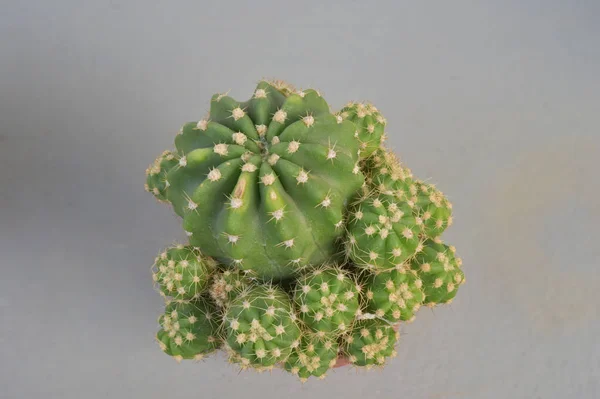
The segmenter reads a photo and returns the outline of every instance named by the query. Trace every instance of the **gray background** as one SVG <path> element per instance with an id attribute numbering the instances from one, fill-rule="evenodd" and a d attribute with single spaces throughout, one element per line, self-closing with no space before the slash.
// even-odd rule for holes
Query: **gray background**
<path id="1" fill-rule="evenodd" d="M 197 398 L 330 397 L 475 398 L 598 398 L 600 394 L 599 248 L 600 68 L 600 4 L 596 1 L 292 2 L 137 2 L 13 1 L 2 6 L 0 25 L 0 398 Z M 204 116 L 212 93 L 228 91 L 239 99 L 247 99 L 260 77 L 282 78 L 302 87 L 317 87 L 336 109 L 349 100 L 372 100 L 388 119 L 390 142 L 417 176 L 434 181 L 454 202 L 455 222 L 444 238 L 458 248 L 468 280 L 451 306 L 421 311 L 415 323 L 403 327 L 398 357 L 382 371 L 337 370 L 325 380 L 302 384 L 283 372 L 239 374 L 219 356 L 200 363 L 177 364 L 161 352 L 153 340 L 162 301 L 152 288 L 149 270 L 154 256 L 163 247 L 183 237 L 179 221 L 168 207 L 157 204 L 143 189 L 145 168 L 162 149 L 169 148 L 181 123 Z"/>

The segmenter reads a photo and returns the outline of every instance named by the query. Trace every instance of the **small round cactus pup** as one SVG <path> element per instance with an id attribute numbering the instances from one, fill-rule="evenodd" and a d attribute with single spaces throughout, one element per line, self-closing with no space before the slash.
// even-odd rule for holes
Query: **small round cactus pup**
<path id="1" fill-rule="evenodd" d="M 412 187 L 414 183 L 412 171 L 404 165 L 393 151 L 385 147 L 381 147 L 374 152 L 371 156 L 362 162 L 362 170 L 366 177 L 366 182 L 370 190 L 374 190 L 381 194 L 395 197 L 397 200 L 407 202 L 412 200 L 417 191 L 417 187 Z M 411 208 L 414 206 L 410 203 Z"/>
<path id="2" fill-rule="evenodd" d="M 269 367 L 286 360 L 294 348 L 300 344 L 301 331 L 296 322 L 290 298 L 285 292 L 276 286 L 262 285 L 256 285 L 243 292 L 226 308 L 224 323 L 228 345 L 239 357 L 231 360 L 238 362 L 243 366 L 258 368 Z"/>
<path id="3" fill-rule="evenodd" d="M 349 272 L 336 265 L 325 265 L 313 270 L 308 271 L 298 278 L 294 291 L 294 301 L 296 313 L 309 330 L 321 337 L 339 335 L 351 329 L 359 309 L 359 287 L 356 281 Z"/>
<path id="4" fill-rule="evenodd" d="M 358 322 L 353 329 L 351 333 L 343 337 L 343 351 L 351 364 L 358 366 L 366 366 L 367 368 L 375 366 L 383 366 L 388 358 L 396 356 L 395 345 L 399 337 L 399 333 L 395 330 L 393 326 L 382 320 L 376 319 L 365 319 Z"/>
<path id="5" fill-rule="evenodd" d="M 337 113 L 338 121 L 348 120 L 354 123 L 355 127 L 355 131 L 354 136 L 360 144 L 361 158 L 368 157 L 381 145 L 385 138 L 384 132 L 386 123 L 386 120 L 377 109 L 377 108 L 370 103 L 354 102 L 350 102 Z"/>
<path id="6" fill-rule="evenodd" d="M 311 376 L 324 378 L 328 370 L 334 367 L 337 361 L 339 346 L 337 340 L 331 337 L 320 337 L 315 334 L 308 333 L 303 336 L 301 340 L 300 345 L 296 347 L 285 363 L 284 368 L 288 371 L 298 376 L 303 383 Z"/>
<path id="7" fill-rule="evenodd" d="M 211 297 L 219 307 L 223 308 L 226 307 L 245 290 L 249 289 L 250 286 L 257 283 L 251 272 L 252 271 L 234 270 L 229 270 L 219 271 L 214 274 L 208 291 Z"/>
<path id="8" fill-rule="evenodd" d="M 452 223 L 452 205 L 440 190 L 433 185 L 419 181 L 415 181 L 415 183 L 417 193 L 413 198 L 416 214 L 423 222 L 424 226 L 424 235 L 430 238 L 435 238 L 442 234 Z"/>
<path id="9" fill-rule="evenodd" d="M 203 255 L 197 248 L 190 246 L 177 245 L 166 249 L 158 255 L 153 266 L 153 279 L 160 289 L 161 295 L 181 300 L 186 299 L 193 299 L 199 297 L 208 287 L 209 280 L 211 275 L 216 268 L 216 261 L 209 257 Z"/>
<path id="10" fill-rule="evenodd" d="M 333 257 L 338 249 L 336 242 L 344 233 L 343 218 L 348 202 L 360 188 L 364 180 L 359 165 L 359 144 L 353 136 L 355 128 L 352 122 L 338 120 L 318 91 L 311 89 L 300 91 L 284 83 L 261 81 L 248 101 L 240 102 L 225 94 L 216 94 L 211 98 L 209 118 L 185 124 L 175 139 L 175 165 L 167 173 L 166 197 L 177 214 L 183 218 L 183 226 L 191 245 L 201 248 L 202 252 L 233 268 L 255 271 L 262 281 L 280 281 L 295 276 L 303 266 L 323 263 Z"/>
<path id="11" fill-rule="evenodd" d="M 412 260 L 411 264 L 411 268 L 417 272 L 423 283 L 422 289 L 423 289 L 425 296 L 424 304 L 431 307 L 440 304 L 449 303 L 455 296 L 460 285 L 464 283 L 465 279 L 463 271 L 461 270 L 462 260 L 456 257 L 454 247 L 443 244 L 439 241 L 427 240 L 424 247 L 423 251 Z"/>
<path id="12" fill-rule="evenodd" d="M 166 306 L 165 313 L 159 317 L 159 321 L 161 328 L 156 337 L 160 347 L 165 353 L 179 361 L 186 359 L 199 360 L 219 348 L 222 342 L 219 332 L 222 316 L 212 302 L 203 296 L 190 301 L 171 300 Z"/>
<path id="13" fill-rule="evenodd" d="M 156 158 L 152 165 L 149 166 L 146 171 L 146 179 L 145 190 L 151 193 L 161 202 L 167 202 L 166 190 L 169 185 L 167 178 L 168 173 L 178 162 L 175 156 L 172 152 L 167 150 L 163 152 L 160 156 Z"/>
<path id="14" fill-rule="evenodd" d="M 446 228 L 452 224 L 452 205 L 440 190 L 433 185 L 415 179 L 409 169 L 405 167 L 391 150 L 385 148 L 381 148 L 373 153 L 371 157 L 363 162 L 362 170 L 365 175 L 368 189 L 393 197 L 398 201 L 406 202 L 413 211 L 413 215 L 423 227 L 422 235 L 431 238 L 439 236 Z"/>
<path id="15" fill-rule="evenodd" d="M 423 284 L 416 272 L 406 266 L 402 265 L 400 267 L 387 271 L 370 274 L 366 277 L 366 281 L 364 285 L 364 294 L 366 305 L 366 311 L 389 322 L 394 323 L 400 321 L 410 321 L 414 320 L 415 315 L 421 306 L 425 297 L 422 288 Z"/>
<path id="16" fill-rule="evenodd" d="M 412 210 L 407 203 L 388 195 L 379 195 L 375 192 L 367 196 L 363 196 L 351 206 L 347 228 L 348 234 L 346 241 L 346 255 L 358 266 L 371 272 L 390 270 L 395 268 L 414 256 L 423 247 L 421 238 L 422 226 L 414 216 Z"/>

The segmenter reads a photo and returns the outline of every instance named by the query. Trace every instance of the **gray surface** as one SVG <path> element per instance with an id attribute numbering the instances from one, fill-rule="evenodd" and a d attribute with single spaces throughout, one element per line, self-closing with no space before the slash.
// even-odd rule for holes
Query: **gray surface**
<path id="1" fill-rule="evenodd" d="M 600 8 L 596 1 L 470 2 L 252 2 L 252 7 L 229 1 L 170 3 L 101 1 L 97 2 L 64 1 L 13 2 L 0 13 L 0 398 L 150 398 L 377 397 L 428 398 L 596 398 L 600 396 L 599 246 L 600 64 Z M 336 108 L 350 99 L 371 99 L 388 118 L 390 142 L 418 176 L 434 180 L 455 204 L 455 224 L 444 237 L 459 249 L 468 281 L 451 307 L 421 310 L 415 323 L 404 327 L 398 357 L 382 371 L 359 374 L 342 368 L 325 380 L 302 385 L 280 372 L 238 374 L 220 358 L 179 365 L 160 352 L 153 339 L 162 299 L 152 290 L 149 267 L 159 249 L 182 236 L 177 217 L 143 191 L 144 170 L 158 152 L 170 146 L 181 123 L 203 117 L 211 94 L 231 89 L 233 97 L 248 98 L 257 80 L 263 76 L 286 79 L 303 87 L 316 86 Z"/>

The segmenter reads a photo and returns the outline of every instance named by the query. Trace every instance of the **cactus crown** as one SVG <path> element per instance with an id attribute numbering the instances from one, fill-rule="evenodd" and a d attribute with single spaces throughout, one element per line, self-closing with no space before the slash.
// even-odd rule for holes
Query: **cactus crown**
<path id="1" fill-rule="evenodd" d="M 229 361 L 242 369 L 265 370 L 280 366 L 304 381 L 311 376 L 321 378 L 343 358 L 357 367 L 379 367 L 396 354 L 397 322 L 411 322 L 422 305 L 433 306 L 451 302 L 465 278 L 454 247 L 443 244 L 440 236 L 452 222 L 452 205 L 437 187 L 417 179 L 393 151 L 385 146 L 387 120 L 371 103 L 350 103 L 334 114 L 318 90 L 300 90 L 282 81 L 260 81 L 250 99 L 242 103 L 223 93 L 212 96 L 208 117 L 184 124 L 175 138 L 175 149 L 165 151 L 147 168 L 145 187 L 158 201 L 169 203 L 181 218 L 189 244 L 169 247 L 157 255 L 151 273 L 157 289 L 166 301 L 165 313 L 159 319 L 157 339 L 162 350 L 177 360 L 199 359 L 222 347 L 228 354 Z"/>

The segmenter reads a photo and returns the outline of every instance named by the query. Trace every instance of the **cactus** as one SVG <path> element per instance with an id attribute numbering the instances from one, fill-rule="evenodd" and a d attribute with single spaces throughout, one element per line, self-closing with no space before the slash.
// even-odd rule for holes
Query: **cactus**
<path id="1" fill-rule="evenodd" d="M 166 194 L 176 213 L 183 217 L 183 224 L 192 245 L 200 247 L 204 253 L 236 267 L 254 271 L 264 280 L 290 278 L 304 265 L 325 262 L 336 254 L 335 240 L 343 233 L 343 213 L 349 199 L 362 186 L 363 178 L 358 165 L 358 143 L 354 138 L 354 124 L 348 121 L 338 121 L 323 98 L 314 90 L 299 91 L 281 90 L 263 80 L 258 85 L 251 100 L 241 103 L 226 95 L 214 95 L 211 101 L 210 118 L 184 125 L 175 140 L 178 164 L 167 173 Z"/>
<path id="2" fill-rule="evenodd" d="M 345 345 L 343 350 L 351 363 L 357 366 L 365 366 L 369 367 L 376 366 L 383 366 L 387 358 L 396 356 L 396 352 L 394 348 L 399 335 L 387 322 L 375 319 L 365 319 L 358 322 L 352 333 L 344 337 Z"/>
<path id="3" fill-rule="evenodd" d="M 374 151 L 378 149 L 385 139 L 385 131 L 386 119 L 380 114 L 376 107 L 369 103 L 359 103 L 351 102 L 339 111 L 338 116 L 341 120 L 349 120 L 355 124 L 355 137 L 360 143 L 359 147 L 361 158 L 365 158 L 371 155 Z"/>
<path id="4" fill-rule="evenodd" d="M 330 337 L 320 337 L 315 334 L 306 334 L 301 340 L 300 345 L 296 347 L 288 358 L 284 366 L 286 370 L 297 376 L 304 382 L 311 376 L 320 377 L 324 377 L 326 373 L 330 368 L 334 367 L 337 361 L 339 348 L 338 341 Z"/>
<path id="5" fill-rule="evenodd" d="M 405 203 L 391 195 L 375 192 L 369 195 L 362 196 L 352 207 L 347 228 L 349 233 L 346 244 L 348 257 L 358 266 L 371 271 L 379 271 L 390 270 L 410 259 L 423 248 L 421 239 L 422 225 L 413 215 L 411 208 Z"/>
<path id="6" fill-rule="evenodd" d="M 369 274 L 364 285 L 366 301 L 366 308 L 367 312 L 374 314 L 378 317 L 384 319 L 389 322 L 406 321 L 412 321 L 424 300 L 425 295 L 422 290 L 422 282 L 416 272 L 403 265 L 390 271 L 380 272 L 376 274 Z"/>
<path id="7" fill-rule="evenodd" d="M 216 263 L 212 258 L 203 256 L 199 250 L 190 246 L 177 245 L 169 248 L 162 252 L 155 260 L 153 268 L 153 280 L 160 286 L 160 292 L 163 296 L 170 297 L 177 299 L 193 299 L 198 297 L 204 292 L 208 285 L 210 275 L 216 267 Z"/>
<path id="8" fill-rule="evenodd" d="M 422 253 L 416 256 L 411 263 L 411 269 L 417 271 L 423 283 L 423 289 L 425 296 L 425 304 L 430 307 L 439 304 L 450 303 L 455 296 L 460 285 L 465 282 L 464 274 L 461 269 L 462 259 L 455 257 L 455 248 L 432 240 L 427 240 Z"/>
<path id="9" fill-rule="evenodd" d="M 146 179 L 145 190 L 152 193 L 160 202 L 167 202 L 166 191 L 168 184 L 166 178 L 167 174 L 171 168 L 178 164 L 175 156 L 172 152 L 167 150 L 162 153 L 146 170 Z"/>
<path id="10" fill-rule="evenodd" d="M 259 285 L 249 289 L 235 299 L 226 310 L 224 321 L 225 325 L 228 345 L 240 357 L 242 366 L 269 367 L 286 360 L 294 348 L 300 344 L 300 329 L 296 322 L 296 317 L 293 311 L 290 297 L 282 290 L 276 286 Z"/>
<path id="11" fill-rule="evenodd" d="M 394 151 L 384 146 L 386 120 L 371 103 L 350 103 L 335 114 L 317 90 L 300 90 L 282 81 L 260 81 L 250 101 L 238 102 L 224 93 L 212 96 L 209 115 L 199 121 L 184 124 L 175 138 L 175 151 L 165 151 L 147 168 L 145 188 L 160 201 L 169 203 L 180 218 L 189 244 L 171 246 L 156 256 L 152 275 L 156 287 L 167 302 L 156 337 L 162 350 L 177 360 L 199 359 L 220 348 L 226 352 L 229 361 L 244 370 L 264 371 L 279 367 L 305 381 L 311 377 L 324 378 L 330 369 L 349 362 L 356 367 L 372 368 L 382 366 L 395 354 L 399 324 L 413 321 L 420 307 L 450 303 L 465 280 L 455 248 L 442 243 L 440 236 L 452 223 L 452 205 L 438 188 L 415 177 Z"/>
<path id="12" fill-rule="evenodd" d="M 218 306 L 222 308 L 227 307 L 236 298 L 253 285 L 256 284 L 256 280 L 249 271 L 231 270 L 227 270 L 215 273 L 208 293 Z"/>
<path id="13" fill-rule="evenodd" d="M 393 196 L 400 201 L 404 201 L 412 210 L 413 215 L 422 225 L 423 235 L 429 238 L 435 238 L 442 234 L 446 228 L 452 224 L 452 205 L 440 190 L 433 185 L 414 178 L 410 169 L 404 166 L 391 150 L 381 148 L 374 152 L 370 158 L 363 162 L 363 170 L 368 171 L 366 181 L 369 188 L 378 192 Z"/>
<path id="14" fill-rule="evenodd" d="M 217 349 L 222 344 L 219 331 L 221 318 L 214 304 L 204 297 L 199 297 L 192 301 L 170 301 L 167 305 L 164 314 L 160 316 L 159 321 L 161 329 L 157 334 L 156 338 L 163 352 L 173 357 L 178 361 L 185 359 L 193 359 L 198 360 Z"/>
<path id="15" fill-rule="evenodd" d="M 301 321 L 306 325 L 307 329 L 316 333 L 321 337 L 341 334 L 350 329 L 359 310 L 359 295 L 360 287 L 348 272 L 337 266 L 324 266 L 313 271 L 309 271 L 297 279 L 297 283 L 294 292 L 294 299 L 295 307 Z"/>
<path id="16" fill-rule="evenodd" d="M 413 200 L 415 204 L 416 215 L 424 222 L 424 235 L 430 238 L 435 238 L 442 234 L 453 222 L 452 213 L 452 205 L 440 190 L 433 185 L 419 181 L 415 181 L 417 195 Z"/>

